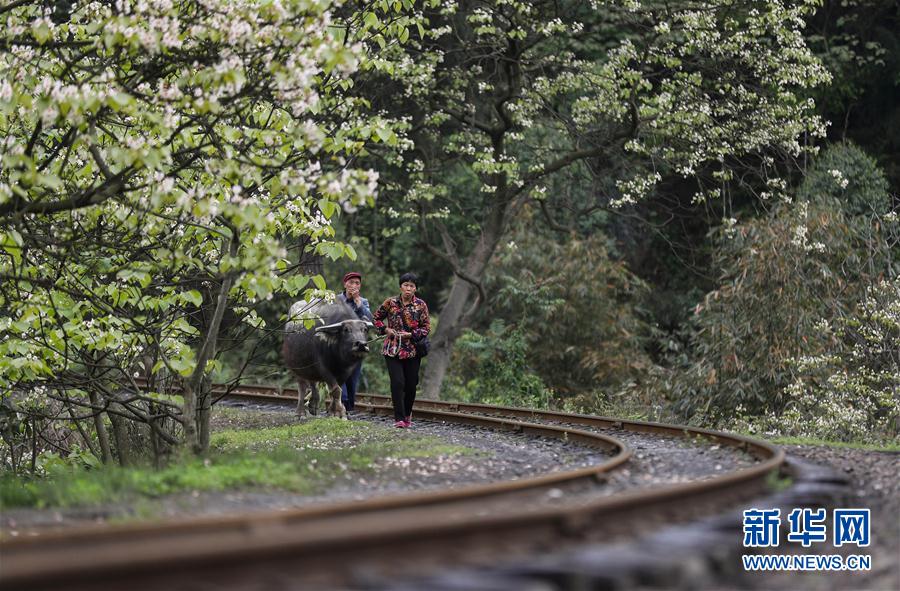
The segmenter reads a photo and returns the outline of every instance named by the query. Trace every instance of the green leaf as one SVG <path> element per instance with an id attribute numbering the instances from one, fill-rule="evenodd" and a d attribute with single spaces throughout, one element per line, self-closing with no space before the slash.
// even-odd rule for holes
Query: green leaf
<path id="1" fill-rule="evenodd" d="M 351 244 L 345 244 L 344 247 L 345 253 L 347 257 L 354 261 L 357 259 L 357 254 L 354 248 Z"/>
<path id="2" fill-rule="evenodd" d="M 318 206 L 320 210 L 326 219 L 330 219 L 334 214 L 337 208 L 337 204 L 335 202 L 325 198 L 318 200 Z"/>
<path id="3" fill-rule="evenodd" d="M 20 234 L 14 229 L 11 228 L 4 232 L 0 232 L 0 247 L 5 251 L 11 255 L 16 265 L 20 265 L 22 260 L 22 250 L 23 240 Z"/>
<path id="4" fill-rule="evenodd" d="M 119 111 L 123 109 L 127 106 L 132 103 L 133 99 L 129 94 L 121 92 L 115 92 L 109 94 L 107 98 L 107 105 L 115 111 Z"/>
<path id="5" fill-rule="evenodd" d="M 35 39 L 38 43 L 42 45 L 48 41 L 51 37 L 51 32 L 47 24 L 41 21 L 37 26 L 32 26 L 32 34 Z"/>
<path id="6" fill-rule="evenodd" d="M 187 302 L 192 304 L 198 307 L 202 305 L 203 298 L 202 294 L 196 290 L 189 290 L 191 291 L 181 293 L 183 299 Z"/>
<path id="7" fill-rule="evenodd" d="M 376 127 L 375 131 L 377 135 L 383 142 L 387 144 L 392 145 L 396 144 L 397 139 L 395 133 L 389 128 L 380 126 Z"/>

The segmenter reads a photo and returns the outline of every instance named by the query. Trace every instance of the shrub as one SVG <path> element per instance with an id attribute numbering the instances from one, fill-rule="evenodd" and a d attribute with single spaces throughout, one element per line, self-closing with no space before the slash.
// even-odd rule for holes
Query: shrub
<path id="1" fill-rule="evenodd" d="M 898 230 L 895 212 L 885 213 L 890 202 L 882 174 L 860 150 L 842 144 L 824 152 L 800 188 L 798 202 L 780 204 L 764 217 L 718 229 L 714 261 L 721 273 L 720 286 L 697 305 L 690 329 L 690 357 L 670 389 L 677 411 L 700 422 L 719 424 L 731 419 L 736 413 L 745 412 L 752 416 L 779 415 L 789 401 L 796 400 L 797 390 L 787 390 L 801 370 L 794 360 L 822 355 L 825 346 L 818 338 L 821 318 L 846 319 L 869 287 L 885 277 L 896 277 L 900 269 L 897 258 Z"/>
<path id="2" fill-rule="evenodd" d="M 837 319 L 833 326 L 824 319 L 820 324 L 821 331 L 817 338 L 821 343 L 821 353 L 792 360 L 797 368 L 797 376 L 785 390 L 786 406 L 783 413 L 769 413 L 759 424 L 760 429 L 776 431 L 781 434 L 849 441 L 897 441 L 900 428 L 900 279 L 881 282 L 868 290 L 866 298 L 851 316 Z"/>
<path id="3" fill-rule="evenodd" d="M 455 397 L 464 401 L 540 408 L 548 408 L 552 393 L 528 365 L 526 353 L 528 346 L 523 325 L 510 327 L 502 320 L 497 319 L 491 324 L 489 330 L 483 333 L 466 330 L 457 343 L 455 385 L 451 384 L 451 391 L 455 391 Z"/>
<path id="4" fill-rule="evenodd" d="M 513 233 L 511 241 L 499 249 L 488 290 L 497 294 L 485 314 L 493 319 L 500 318 L 515 325 L 527 347 L 527 363 L 559 397 L 566 399 L 592 392 L 614 392 L 631 383 L 641 381 L 653 364 L 645 348 L 651 329 L 640 306 L 648 293 L 647 286 L 620 261 L 611 256 L 608 238 L 598 231 L 589 236 L 570 235 L 560 241 L 558 236 L 545 236 L 534 232 L 533 225 L 526 223 Z"/>
<path id="5" fill-rule="evenodd" d="M 824 201 L 829 200 L 839 204 L 843 211 L 851 215 L 886 214 L 891 206 L 891 197 L 888 191 L 888 182 L 874 159 L 850 142 L 833 145 L 824 150 L 814 162 L 797 191 L 798 199 L 805 201 Z"/>

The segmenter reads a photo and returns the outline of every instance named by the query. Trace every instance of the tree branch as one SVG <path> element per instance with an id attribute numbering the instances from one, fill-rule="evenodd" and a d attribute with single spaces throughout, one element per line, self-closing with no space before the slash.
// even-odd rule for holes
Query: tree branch
<path id="1" fill-rule="evenodd" d="M 419 245 L 427 250 L 432 255 L 446 262 L 451 268 L 454 274 L 475 287 L 478 291 L 478 297 L 476 302 L 483 301 L 486 297 L 482 283 L 477 279 L 462 269 L 457 258 L 455 251 L 446 252 L 437 248 L 427 240 L 428 233 L 424 218 L 424 208 L 420 216 L 420 227 L 422 231 L 423 239 L 419 241 Z M 445 246 L 449 246 L 446 237 L 445 239 Z"/>
<path id="2" fill-rule="evenodd" d="M 464 124 L 470 125 L 492 136 L 499 132 L 500 130 L 487 124 L 475 119 L 474 114 L 470 117 L 468 117 L 462 112 L 447 107 L 443 107 L 442 110 Z"/>
<path id="3" fill-rule="evenodd" d="M 62 211 L 72 211 L 101 203 L 119 194 L 124 187 L 126 178 L 134 170 L 130 167 L 109 178 L 105 182 L 71 198 L 57 201 L 44 202 L 40 201 L 32 202 L 24 202 L 20 197 L 0 206 L 0 220 L 14 216 L 20 216 L 32 213 L 43 214 L 55 213 Z"/>
<path id="4" fill-rule="evenodd" d="M 0 14 L 7 12 L 24 5 L 31 4 L 38 4 L 33 0 L 18 0 L 10 3 L 1 7 L 0 8 Z"/>
<path id="5" fill-rule="evenodd" d="M 554 219 L 547 206 L 545 199 L 534 199 L 538 204 L 549 228 L 559 232 L 567 233 L 571 231 L 571 228 L 561 225 Z"/>

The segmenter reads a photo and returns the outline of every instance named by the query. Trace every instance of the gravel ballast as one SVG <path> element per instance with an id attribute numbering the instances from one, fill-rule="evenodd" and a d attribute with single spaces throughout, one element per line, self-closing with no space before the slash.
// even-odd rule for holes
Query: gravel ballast
<path id="1" fill-rule="evenodd" d="M 146 519 L 176 519 L 183 516 L 218 516 L 249 511 L 286 510 L 330 502 L 360 500 L 395 494 L 448 489 L 523 478 L 564 470 L 573 470 L 605 462 L 608 457 L 604 451 L 555 439 L 528 436 L 470 426 L 415 419 L 411 430 L 392 429 L 392 419 L 359 411 L 352 420 L 370 422 L 388 428 L 399 437 L 432 436 L 451 444 L 468 448 L 475 453 L 442 455 L 422 458 L 382 457 L 364 474 L 348 470 L 341 472 L 325 494 L 309 495 L 280 491 L 239 490 L 216 492 L 197 491 L 172 495 L 142 503 L 140 507 L 112 504 L 90 508 L 11 509 L 4 511 L 0 526 L 0 535 L 11 537 L 79 526 Z M 746 454 L 706 442 L 614 431 L 609 434 L 625 441 L 634 451 L 634 457 L 626 466 L 614 471 L 602 485 L 585 483 L 562 490 L 552 490 L 541 498 L 542 502 L 555 504 L 585 498 L 615 494 L 624 490 L 658 486 L 712 476 L 753 462 Z M 213 429 L 273 427 L 297 422 L 292 409 L 245 405 L 246 412 L 213 414 Z"/>
<path id="2" fill-rule="evenodd" d="M 365 474 L 346 469 L 324 494 L 310 495 L 273 491 L 198 492 L 168 496 L 156 501 L 148 517 L 178 519 L 187 516 L 216 516 L 256 511 L 288 510 L 336 501 L 350 501 L 428 490 L 440 490 L 528 477 L 560 470 L 571 470 L 603 462 L 608 456 L 596 449 L 562 441 L 415 418 L 412 430 L 393 429 L 390 418 L 359 412 L 352 419 L 380 425 L 398 438 L 428 435 L 454 445 L 469 448 L 473 453 L 418 457 L 380 457 Z M 788 455 L 831 467 L 850 481 L 846 506 L 872 509 L 872 545 L 863 552 L 872 555 L 873 569 L 865 573 L 745 573 L 736 565 L 723 569 L 698 555 L 697 578 L 685 578 L 677 585 L 662 588 L 740 590 L 787 589 L 807 591 L 838 589 L 861 589 L 891 591 L 900 588 L 900 485 L 897 477 L 900 453 L 840 448 L 784 445 Z M 629 465 L 612 473 L 603 483 L 591 483 L 542 493 L 543 503 L 573 503 L 636 488 L 649 488 L 706 478 L 752 464 L 755 460 L 744 453 L 706 441 L 647 435 L 617 430 L 599 430 L 625 441 L 635 452 Z M 28 536 L 51 530 L 139 519 L 133 508 L 112 505 L 78 509 L 17 509 L 4 511 L 0 528 L 3 537 Z M 231 412 L 214 417 L 214 428 L 267 427 L 296 423 L 292 410 L 257 407 L 242 413 Z M 585 552 L 608 557 L 608 552 L 595 544 L 584 547 Z M 472 571 L 473 581 L 491 572 Z M 661 588 L 656 585 L 624 588 Z"/>

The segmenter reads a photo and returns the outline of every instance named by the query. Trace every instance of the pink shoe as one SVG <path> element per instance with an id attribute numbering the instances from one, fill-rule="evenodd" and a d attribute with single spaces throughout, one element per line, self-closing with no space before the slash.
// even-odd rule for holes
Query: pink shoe
<path id="1" fill-rule="evenodd" d="M 407 428 L 410 424 L 405 421 L 401 420 L 397 420 L 396 422 L 395 420 L 394 427 L 397 428 Z"/>
<path id="2" fill-rule="evenodd" d="M 407 427 L 410 427 L 412 423 L 411 422 L 411 415 L 409 415 L 405 417 L 405 421 L 407 425 Z"/>

